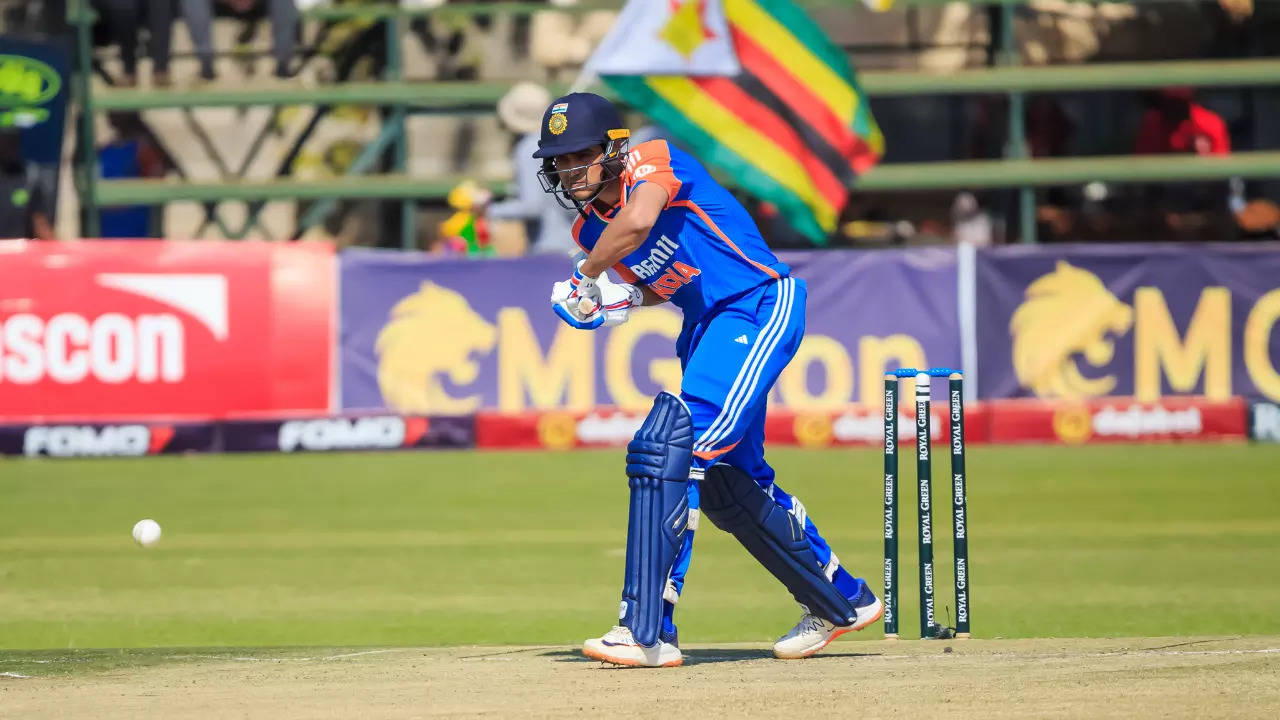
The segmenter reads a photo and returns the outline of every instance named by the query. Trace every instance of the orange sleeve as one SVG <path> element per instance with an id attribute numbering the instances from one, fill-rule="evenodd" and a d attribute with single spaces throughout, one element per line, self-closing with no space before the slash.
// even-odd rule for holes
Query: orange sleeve
<path id="1" fill-rule="evenodd" d="M 625 191 L 624 195 L 628 195 L 638 185 L 647 182 L 654 183 L 662 187 L 668 194 L 668 207 L 676 198 L 682 184 L 672 168 L 670 150 L 666 140 L 652 140 L 640 144 L 628 151 L 622 177 Z"/>

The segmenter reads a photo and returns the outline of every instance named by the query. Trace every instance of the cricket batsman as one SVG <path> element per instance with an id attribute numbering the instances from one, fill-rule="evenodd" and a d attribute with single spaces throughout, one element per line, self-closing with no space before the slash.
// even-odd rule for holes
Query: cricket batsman
<path id="1" fill-rule="evenodd" d="M 626 462 L 630 500 L 624 579 L 618 625 L 601 637 L 586 640 L 582 651 L 589 657 L 622 666 L 669 667 L 682 664 L 673 615 L 689 568 L 694 534 L 701 513 L 736 539 L 791 592 L 804 611 L 800 621 L 773 645 L 777 658 L 808 658 L 842 633 L 864 628 L 880 618 L 884 607 L 862 580 L 849 573 L 820 534 L 801 502 L 776 484 L 774 471 L 764 459 L 763 440 L 767 394 L 802 342 L 805 324 L 806 284 L 770 251 L 746 210 L 689 155 L 659 139 L 628 147 L 629 134 L 612 103 L 596 94 L 574 93 L 557 99 L 544 114 L 536 158 L 544 161 L 539 176 L 545 190 L 580 214 L 571 232 L 583 252 L 568 280 L 555 284 L 551 298 L 554 311 L 570 326 L 587 330 L 624 323 L 633 307 L 671 302 L 683 312 L 684 322 L 675 346 L 683 371 L 679 396 L 662 392 L 628 447 Z M 604 272 L 611 267 L 624 282 L 615 284 Z"/>

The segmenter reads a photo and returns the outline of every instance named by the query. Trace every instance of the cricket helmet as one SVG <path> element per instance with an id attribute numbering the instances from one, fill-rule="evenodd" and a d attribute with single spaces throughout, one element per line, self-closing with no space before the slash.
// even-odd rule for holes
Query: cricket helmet
<path id="1" fill-rule="evenodd" d="M 598 95 L 589 93 L 571 93 L 555 100 L 547 109 L 543 116 L 538 148 L 533 157 L 543 159 L 543 166 L 538 175 L 544 191 L 553 194 L 562 206 L 582 212 L 585 205 L 590 203 L 606 184 L 620 177 L 630 132 L 623 125 L 620 114 L 610 101 Z M 581 201 L 560 185 L 560 175 L 553 162 L 556 156 L 582 151 L 594 146 L 602 147 L 602 156 L 597 160 L 588 164 L 566 169 L 565 173 L 576 171 L 602 164 L 604 170 L 599 181 L 592 186 L 596 192 L 589 200 Z"/>

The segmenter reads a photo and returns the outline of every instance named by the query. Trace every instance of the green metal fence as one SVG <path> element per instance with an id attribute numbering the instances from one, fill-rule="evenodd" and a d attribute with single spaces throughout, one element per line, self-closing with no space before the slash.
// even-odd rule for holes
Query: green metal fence
<path id="1" fill-rule="evenodd" d="M 77 21 L 81 61 L 76 86 L 82 104 L 80 157 L 88 159 L 76 174 L 87 225 L 82 234 L 96 236 L 98 206 L 179 201 L 381 198 L 401 201 L 403 247 L 413 247 L 415 235 L 413 204 L 420 199 L 442 199 L 460 178 L 413 178 L 405 176 L 407 151 L 404 123 L 408 112 L 455 114 L 490 113 L 509 85 L 497 82 L 408 82 L 403 79 L 399 42 L 407 19 L 423 14 L 528 13 L 547 9 L 545 5 L 525 3 L 450 4 L 434 10 L 365 5 L 318 8 L 307 13 L 312 19 L 367 19 L 389 24 L 383 82 L 346 83 L 322 87 L 183 91 L 127 90 L 90 91 L 88 66 L 90 15 L 86 0 L 78 0 Z M 868 191 L 962 188 L 1019 188 L 1022 240 L 1035 242 L 1034 186 L 1094 181 L 1131 182 L 1280 177 L 1280 152 L 1244 152 L 1221 158 L 1130 156 L 1030 159 L 1023 128 L 1025 93 L 1156 88 L 1171 85 L 1240 87 L 1280 85 L 1280 58 L 1068 65 L 1040 67 L 1018 66 L 1013 34 L 1013 7 L 1027 0 L 999 0 L 1003 17 L 998 66 L 943 73 L 915 72 L 866 72 L 859 74 L 865 91 L 874 96 L 1000 93 L 1009 96 L 1009 142 L 1005 160 L 880 165 L 859 179 L 856 189 Z M 200 183 L 153 180 L 99 180 L 93 168 L 93 113 L 105 111 L 257 105 L 367 105 L 391 108 L 382 133 L 354 164 L 353 172 L 364 173 L 383 149 L 393 148 L 393 173 L 317 181 L 288 180 Z M 620 6 L 617 2 L 585 2 L 568 9 L 575 12 Z M 330 204 L 323 204 L 304 217 L 303 225 L 320 220 Z M 849 0 L 809 0 L 808 6 L 850 6 Z M 899 0 L 898 6 L 943 5 L 941 0 Z"/>

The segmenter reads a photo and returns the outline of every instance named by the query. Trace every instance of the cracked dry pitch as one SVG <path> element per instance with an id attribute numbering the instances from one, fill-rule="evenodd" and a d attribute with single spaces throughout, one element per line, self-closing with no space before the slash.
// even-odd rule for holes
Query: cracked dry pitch
<path id="1" fill-rule="evenodd" d="M 206 661 L 189 657 L 162 666 L 33 679 L 0 678 L 0 708 L 10 717 L 227 717 L 316 718 L 360 716 L 390 718 L 475 716 L 512 717 L 615 716 L 672 718 L 671 707 L 682 717 L 827 716 L 1000 718 L 1047 717 L 1133 718 L 1138 717 L 1280 717 L 1280 637 L 1192 638 L 840 642 L 808 661 L 786 662 L 770 659 L 767 646 L 722 646 L 687 649 L 685 667 L 671 670 L 607 669 L 567 647 L 391 649 L 317 657 L 269 657 Z"/>

